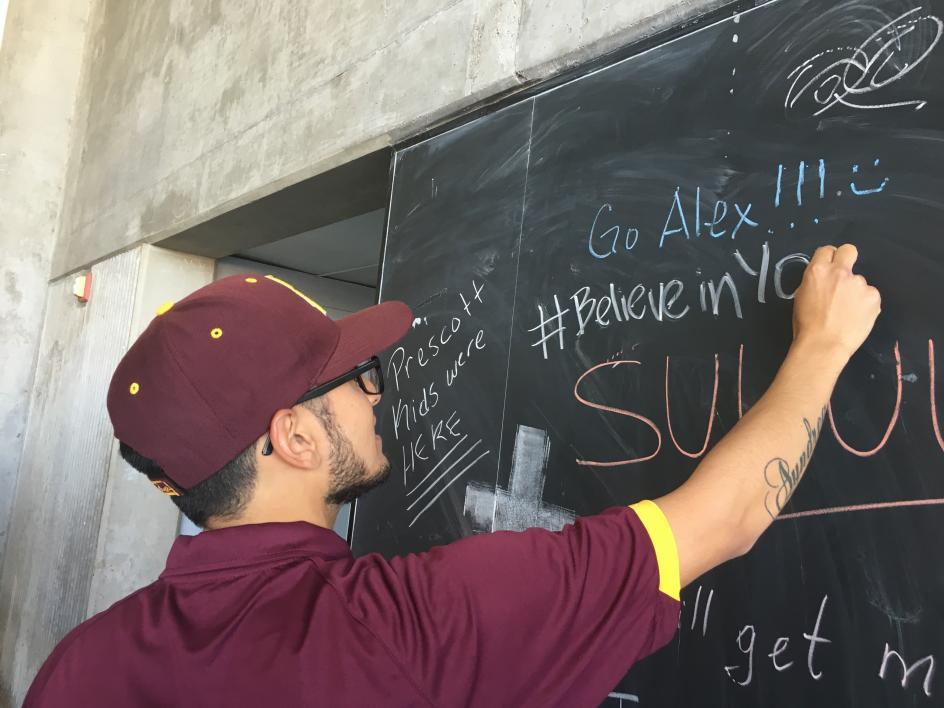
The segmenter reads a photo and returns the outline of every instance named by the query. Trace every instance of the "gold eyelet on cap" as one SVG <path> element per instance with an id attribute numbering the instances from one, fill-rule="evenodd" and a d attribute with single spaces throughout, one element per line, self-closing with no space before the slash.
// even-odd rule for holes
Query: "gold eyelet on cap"
<path id="1" fill-rule="evenodd" d="M 245 279 L 245 282 L 253 284 L 258 282 L 257 278 L 249 277 Z"/>
<path id="2" fill-rule="evenodd" d="M 138 382 L 134 382 L 129 386 L 129 391 L 131 395 L 135 395 L 139 392 L 140 388 L 140 386 Z"/>
<path id="3" fill-rule="evenodd" d="M 174 301 L 166 301 L 158 308 L 156 312 L 157 316 L 161 316 L 171 309 L 174 305 Z"/>
<path id="4" fill-rule="evenodd" d="M 223 332 L 221 328 L 218 327 L 211 330 L 210 334 L 212 338 L 217 339 L 221 338 L 223 336 Z"/>

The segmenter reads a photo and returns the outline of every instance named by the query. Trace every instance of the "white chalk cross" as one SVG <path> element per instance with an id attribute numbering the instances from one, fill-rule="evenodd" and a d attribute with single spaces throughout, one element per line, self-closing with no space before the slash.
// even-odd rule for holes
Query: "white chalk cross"
<path id="1" fill-rule="evenodd" d="M 474 481 L 467 484 L 464 506 L 464 513 L 471 518 L 474 527 L 477 531 L 520 530 L 537 527 L 553 530 L 559 530 L 575 519 L 575 511 L 543 502 L 543 495 L 550 444 L 546 431 L 519 424 L 516 435 L 508 490 Z"/>

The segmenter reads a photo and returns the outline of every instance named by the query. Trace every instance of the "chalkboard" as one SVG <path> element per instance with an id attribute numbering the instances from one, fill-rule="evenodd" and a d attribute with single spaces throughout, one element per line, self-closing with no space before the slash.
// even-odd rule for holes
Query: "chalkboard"
<path id="1" fill-rule="evenodd" d="M 764 392 L 790 344 L 792 297 L 806 261 L 818 244 L 851 241 L 861 247 L 860 269 L 883 292 L 883 311 L 875 330 L 842 376 L 831 403 L 829 422 L 804 482 L 779 519 L 748 555 L 714 570 L 684 591 L 680 630 L 672 644 L 632 669 L 606 702 L 615 706 L 835 706 L 944 705 L 944 543 L 944 438 L 940 429 L 934 346 L 944 347 L 940 302 L 944 287 L 944 2 L 779 0 L 736 14 L 395 153 L 381 296 L 410 303 L 417 319 L 405 341 L 384 360 L 389 391 L 378 409 L 392 480 L 357 503 L 352 540 L 354 553 L 402 554 L 488 530 L 562 526 L 579 515 L 664 494 L 683 483 L 704 454 Z"/>

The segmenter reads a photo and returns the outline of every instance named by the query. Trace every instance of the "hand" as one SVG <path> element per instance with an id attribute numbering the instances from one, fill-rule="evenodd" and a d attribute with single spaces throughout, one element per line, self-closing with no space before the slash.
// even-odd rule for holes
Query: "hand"
<path id="1" fill-rule="evenodd" d="M 876 288 L 869 285 L 862 275 L 853 274 L 852 269 L 858 257 L 857 248 L 849 243 L 840 247 L 826 246 L 817 249 L 805 272 L 795 298 L 793 322 L 795 343 L 802 343 L 821 353 L 836 354 L 843 366 L 869 335 L 881 310 L 881 296 Z"/>

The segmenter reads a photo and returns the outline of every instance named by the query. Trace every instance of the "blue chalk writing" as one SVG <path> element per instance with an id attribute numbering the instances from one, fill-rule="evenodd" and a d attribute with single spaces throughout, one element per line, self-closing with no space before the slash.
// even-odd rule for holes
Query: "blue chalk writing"
<path id="1" fill-rule="evenodd" d="M 855 181 L 850 181 L 850 188 L 854 195 L 861 196 L 875 194 L 883 191 L 891 178 L 885 177 L 877 187 L 864 189 L 857 187 Z M 852 168 L 853 174 L 858 174 L 860 169 L 858 164 L 854 164 Z M 878 167 L 880 163 L 880 159 L 875 159 L 873 163 L 873 167 Z"/>
<path id="2" fill-rule="evenodd" d="M 756 227 L 760 224 L 749 217 L 753 204 L 749 203 L 742 205 L 736 202 L 732 202 L 734 209 L 732 214 L 729 210 L 729 204 L 726 200 L 716 199 L 712 211 L 712 217 L 710 221 L 701 222 L 701 188 L 697 187 L 695 191 L 694 221 L 696 238 L 701 237 L 701 230 L 703 226 L 708 227 L 708 235 L 715 239 L 725 236 L 729 232 L 727 228 L 720 228 L 728 216 L 737 216 L 737 222 L 730 231 L 731 239 L 736 238 L 738 232 L 743 226 Z M 680 188 L 676 186 L 668 215 L 660 238 L 659 247 L 663 247 L 667 237 L 679 234 L 684 234 L 686 239 L 692 238 L 688 219 L 681 199 Z"/>
<path id="3" fill-rule="evenodd" d="M 659 247 L 662 248 L 666 237 L 678 233 L 684 232 L 686 239 L 690 238 L 688 226 L 685 219 L 684 210 L 681 203 L 679 192 L 680 188 L 676 186 L 674 194 L 673 200 L 660 240 Z M 677 209 L 681 226 L 671 229 L 668 228 Z"/>
<path id="4" fill-rule="evenodd" d="M 738 215 L 738 223 L 733 229 L 731 237 L 732 239 L 736 238 L 737 233 L 741 226 L 745 224 L 751 227 L 757 227 L 758 223 L 750 219 L 748 215 L 752 207 L 751 203 L 747 204 L 746 209 L 741 208 L 740 204 L 735 203 L 735 209 Z"/>
<path id="5" fill-rule="evenodd" d="M 714 210 L 713 219 L 710 225 L 709 233 L 714 238 L 722 237 L 726 233 L 726 229 L 716 233 L 715 226 L 721 223 L 724 219 L 727 213 L 727 203 L 720 200 L 716 202 Z M 718 215 L 719 207 L 723 209 L 720 216 Z"/>
<path id="6" fill-rule="evenodd" d="M 805 161 L 801 160 L 799 164 L 797 185 L 796 190 L 797 205 L 802 207 L 802 189 L 805 178 Z"/>
<path id="7" fill-rule="evenodd" d="M 795 190 L 796 206 L 803 206 L 803 196 L 804 186 L 806 182 L 806 173 L 807 163 L 802 160 L 798 163 L 797 174 L 797 180 Z M 782 202 L 783 188 L 785 169 L 783 164 L 778 164 L 774 204 L 775 208 L 779 208 Z M 826 164 L 824 159 L 819 159 L 817 174 L 819 182 L 819 198 L 823 199 L 825 196 Z"/>

